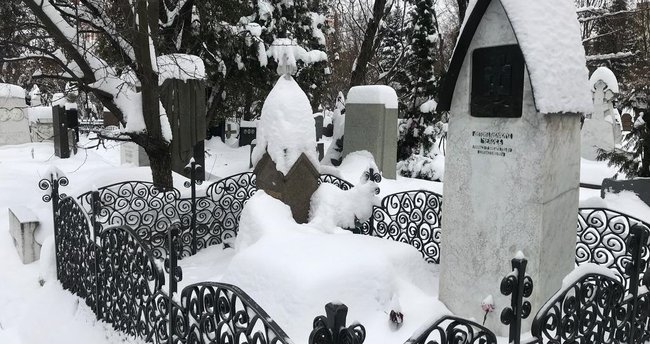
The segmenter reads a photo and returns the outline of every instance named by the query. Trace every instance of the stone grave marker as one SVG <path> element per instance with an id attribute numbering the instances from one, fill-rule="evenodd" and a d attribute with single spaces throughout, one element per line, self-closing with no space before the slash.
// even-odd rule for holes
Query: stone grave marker
<path id="1" fill-rule="evenodd" d="M 535 283 L 531 297 L 532 312 L 521 327 L 527 328 L 541 305 L 560 288 L 564 276 L 574 268 L 580 161 L 580 116 L 592 110 L 585 56 L 573 2 L 562 0 L 528 1 L 498 0 L 477 0 L 460 34 L 440 95 L 438 111 L 449 111 L 441 242 L 440 300 L 456 315 L 483 320 L 481 301 L 489 295 L 493 295 L 497 309 L 487 316 L 486 326 L 501 336 L 507 336 L 507 327 L 499 321 L 501 310 L 510 305 L 509 298 L 500 294 L 500 280 L 511 271 L 510 260 L 521 250 L 528 259 L 528 272 Z M 545 12 L 545 22 L 530 19 Z"/>
<path id="2" fill-rule="evenodd" d="M 0 83 L 0 146 L 5 145 L 10 145 L 21 144 L 31 142 L 29 127 L 29 122 L 25 110 L 26 106 L 25 95 L 25 90 L 21 87 L 16 85 Z"/>
<path id="3" fill-rule="evenodd" d="M 120 144 L 120 161 L 122 165 L 130 164 L 137 167 L 144 166 L 149 166 L 149 161 L 148 156 L 143 148 L 136 144 L 132 142 L 124 142 Z"/>
<path id="4" fill-rule="evenodd" d="M 238 121 L 234 119 L 228 118 L 225 123 L 224 136 L 224 143 L 232 147 L 233 146 L 239 145 L 240 127 Z"/>
<path id="5" fill-rule="evenodd" d="M 52 108 L 53 118 L 53 135 L 55 156 L 65 159 L 70 157 L 70 146 L 69 142 L 68 129 L 66 126 L 66 116 L 64 107 L 56 105 Z"/>
<path id="6" fill-rule="evenodd" d="M 372 154 L 384 178 L 396 179 L 397 139 L 397 125 L 398 103 L 397 96 L 394 90 L 388 86 L 376 85 L 373 86 L 357 86 L 350 89 L 346 102 L 345 133 L 343 140 L 343 158 L 353 151 L 366 150 Z"/>
<path id="7" fill-rule="evenodd" d="M 54 136 L 53 119 L 53 111 L 52 107 L 44 106 L 36 106 L 27 108 L 30 125 L 30 133 L 32 142 L 52 141 Z"/>
<path id="8" fill-rule="evenodd" d="M 584 121 L 581 132 L 581 154 L 583 158 L 591 160 L 596 160 L 598 148 L 608 150 L 613 150 L 615 146 L 617 133 L 616 126 L 615 110 L 613 104 L 615 98 L 619 91 L 617 80 L 614 74 L 607 67 L 600 67 L 595 70 L 590 79 L 593 102 L 593 113 L 587 115 Z"/>
<path id="9" fill-rule="evenodd" d="M 308 221 L 310 201 L 312 195 L 318 187 L 319 172 L 317 167 L 318 161 L 316 154 L 316 142 L 314 132 L 314 121 L 311 106 L 305 93 L 290 75 L 283 75 L 278 81 L 264 102 L 260 119 L 258 123 L 256 145 L 252 154 L 252 160 L 255 165 L 254 171 L 258 189 L 263 190 L 271 196 L 282 201 L 290 207 L 294 220 L 298 223 L 304 223 Z"/>
<path id="10" fill-rule="evenodd" d="M 38 242 L 35 235 L 36 230 L 39 225 L 38 217 L 30 209 L 23 207 L 9 207 L 9 230 L 14 244 L 23 264 L 29 264 L 39 259 L 42 243 Z"/>
<path id="11" fill-rule="evenodd" d="M 174 79 L 166 79 L 161 86 L 161 102 L 166 110 L 173 137 L 171 145 L 172 161 L 172 170 L 189 178 L 189 172 L 184 169 L 193 157 L 198 165 L 205 166 L 205 157 L 204 142 L 206 135 L 206 110 L 205 87 L 203 80 L 193 79 L 188 80 Z M 205 168 L 195 171 L 197 180 L 205 180 Z"/>
<path id="12" fill-rule="evenodd" d="M 248 121 L 242 120 L 239 127 L 239 147 L 249 145 L 256 139 L 257 131 L 256 122 L 252 121 Z"/>

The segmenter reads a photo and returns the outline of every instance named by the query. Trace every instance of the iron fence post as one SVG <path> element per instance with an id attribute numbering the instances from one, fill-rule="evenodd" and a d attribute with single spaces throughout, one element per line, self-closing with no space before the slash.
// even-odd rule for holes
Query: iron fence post
<path id="1" fill-rule="evenodd" d="M 170 226 L 168 233 L 169 250 L 168 248 L 168 257 L 165 262 L 165 266 L 168 271 L 169 288 L 168 293 L 169 297 L 168 308 L 168 343 L 173 344 L 173 332 L 175 328 L 175 316 L 173 310 L 173 299 L 174 295 L 177 291 L 177 283 L 182 280 L 182 270 L 177 264 L 177 252 L 179 244 L 176 239 L 180 233 L 180 226 L 177 222 Z"/>
<path id="2" fill-rule="evenodd" d="M 93 233 L 92 248 L 95 254 L 94 266 L 95 282 L 95 286 L 94 290 L 95 296 L 95 313 L 98 320 L 102 319 L 101 311 L 100 280 L 99 262 L 100 258 L 100 250 L 98 250 L 99 242 L 99 224 L 97 220 L 97 216 L 100 211 L 100 196 L 99 191 L 95 190 L 91 193 L 91 218 Z"/>
<path id="3" fill-rule="evenodd" d="M 512 272 L 503 278 L 500 288 L 501 293 L 506 296 L 511 295 L 511 303 L 510 307 L 504 308 L 501 314 L 500 320 L 504 324 L 509 326 L 509 343 L 520 344 L 521 338 L 521 320 L 526 318 L 530 315 L 531 309 L 531 303 L 523 298 L 528 298 L 532 293 L 533 285 L 532 279 L 526 274 L 527 259 L 515 257 L 511 260 Z"/>
<path id="4" fill-rule="evenodd" d="M 196 172 L 203 167 L 195 162 L 194 158 L 191 158 L 189 164 L 185 168 L 185 172 L 190 174 L 190 182 L 185 182 L 185 187 L 191 187 L 191 217 L 190 224 L 192 236 L 191 250 L 193 255 L 197 253 L 196 221 L 196 185 L 201 185 L 202 181 L 196 179 Z"/>
<path id="5" fill-rule="evenodd" d="M 336 303 L 329 303 L 325 306 L 326 316 L 319 316 L 314 319 L 313 325 L 313 329 L 309 337 L 309 344 L 363 344 L 366 332 L 364 327 L 360 324 L 356 324 L 346 327 L 346 320 L 348 309 L 347 305 Z"/>
<path id="6" fill-rule="evenodd" d="M 631 255 L 631 260 L 626 268 L 626 273 L 630 276 L 629 285 L 629 290 L 632 300 L 632 307 L 630 315 L 630 327 L 629 344 L 635 344 L 637 326 L 636 317 L 637 319 L 638 301 L 639 277 L 641 272 L 644 271 L 646 263 L 642 258 L 643 251 L 642 247 L 648 242 L 648 231 L 643 227 L 637 224 L 630 228 L 630 234 L 628 240 L 628 251 Z"/>

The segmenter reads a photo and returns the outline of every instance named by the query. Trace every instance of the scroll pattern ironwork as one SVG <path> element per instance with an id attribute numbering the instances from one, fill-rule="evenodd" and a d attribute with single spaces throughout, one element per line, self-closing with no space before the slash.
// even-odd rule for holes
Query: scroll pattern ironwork
<path id="1" fill-rule="evenodd" d="M 454 316 L 443 316 L 427 328 L 405 342 L 405 344 L 497 344 L 496 336 L 488 329 L 472 321 Z"/>
<path id="2" fill-rule="evenodd" d="M 171 225 L 178 220 L 178 214 L 176 210 L 176 202 L 180 197 L 180 192 L 174 188 L 168 191 L 162 191 L 151 182 L 130 181 L 109 185 L 98 189 L 99 195 L 99 207 L 95 216 L 95 220 L 98 225 L 98 230 L 110 226 L 127 225 L 135 230 L 138 237 L 148 243 L 152 249 L 155 257 L 160 258 L 166 256 L 166 238 L 167 232 Z M 92 191 L 80 195 L 78 199 L 88 214 L 93 212 Z"/>
<path id="3" fill-rule="evenodd" d="M 97 276 L 99 284 L 99 317 L 112 324 L 114 328 L 126 333 L 144 338 L 148 338 L 152 330 L 151 326 L 146 317 L 148 313 L 147 308 L 150 299 L 165 283 L 164 275 L 147 244 L 141 240 L 139 235 L 126 226 L 117 226 L 103 229 L 99 235 L 99 270 Z"/>
<path id="4" fill-rule="evenodd" d="M 57 273 L 58 279 L 64 288 L 85 299 L 88 306 L 94 309 L 96 305 L 95 289 L 96 279 L 97 246 L 94 241 L 89 222 L 84 211 L 72 197 L 65 197 L 59 202 L 58 213 L 55 217 L 55 235 L 57 239 L 55 244 Z"/>
<path id="5" fill-rule="evenodd" d="M 361 234 L 371 235 L 402 242 L 412 245 L 421 252 L 425 260 L 429 263 L 440 264 L 440 251 L 442 196 L 429 191 L 409 191 L 392 194 L 385 197 L 379 207 L 374 207 L 371 218 L 366 222 L 361 224 L 358 228 Z"/>
<path id="6" fill-rule="evenodd" d="M 532 335 L 540 339 L 542 343 L 613 343 L 626 342 L 626 328 L 621 320 L 627 317 L 625 308 L 621 306 L 625 292 L 625 287 L 619 280 L 600 274 L 586 274 L 565 289 L 555 294 L 553 298 L 543 306 L 534 319 L 532 327 Z"/>
<path id="7" fill-rule="evenodd" d="M 184 343 L 192 344 L 199 343 L 227 343 L 288 344 L 292 343 L 284 331 L 275 323 L 263 309 L 244 292 L 236 286 L 221 283 L 205 282 L 186 286 L 181 293 L 181 305 L 187 312 L 187 317 L 180 331 Z"/>
<path id="8" fill-rule="evenodd" d="M 626 277 L 625 281 L 626 287 L 629 282 L 629 277 L 626 271 L 627 266 L 632 259 L 628 249 L 627 241 L 630 235 L 631 227 L 638 224 L 650 228 L 648 224 L 631 216 L 611 210 L 602 208 L 580 208 L 577 230 L 576 259 L 576 264 L 593 263 L 607 267 Z M 642 257 L 645 262 L 650 258 L 650 251 L 647 244 L 642 247 Z"/>
<path id="9" fill-rule="evenodd" d="M 330 183 L 335 185 L 341 189 L 344 190 L 348 190 L 355 186 L 351 183 L 343 179 L 333 175 L 329 174 L 321 174 L 319 177 L 319 184 L 322 183 Z"/>

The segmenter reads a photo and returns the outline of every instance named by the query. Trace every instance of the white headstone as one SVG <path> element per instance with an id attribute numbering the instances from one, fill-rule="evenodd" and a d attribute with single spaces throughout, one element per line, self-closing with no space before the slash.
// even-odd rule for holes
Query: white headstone
<path id="1" fill-rule="evenodd" d="M 26 106 L 25 98 L 26 94 L 24 89 L 18 86 L 9 84 L 4 84 L 0 83 L 0 146 L 5 145 L 19 144 L 31 142 L 29 130 L 29 123 L 24 110 Z"/>
<path id="2" fill-rule="evenodd" d="M 586 63 L 574 10 L 559 0 L 548 0 L 536 2 L 478 0 L 461 33 L 440 98 L 439 111 L 450 111 L 446 151 L 439 298 L 454 314 L 468 318 L 481 319 L 485 316 L 480 304 L 489 294 L 494 296 L 496 310 L 487 317 L 486 326 L 501 336 L 507 336 L 507 327 L 498 320 L 502 309 L 510 305 L 509 298 L 500 294 L 500 280 L 511 271 L 510 260 L 521 250 L 528 259 L 528 272 L 535 284 L 531 297 L 532 313 L 521 328 L 526 329 L 539 308 L 561 285 L 563 277 L 574 268 L 580 161 L 580 113 L 590 109 Z M 532 11 L 550 15 L 548 23 L 517 17 L 530 10 L 522 6 L 530 6 Z M 544 34 L 561 40 L 570 38 L 567 43 L 544 40 Z M 556 51 L 555 43 L 562 44 L 564 50 L 549 56 L 548 51 Z M 571 26 L 567 29 L 564 21 L 572 16 Z M 563 81 L 562 77 L 572 78 L 569 84 Z M 542 25 L 533 29 L 527 25 Z"/>
<path id="3" fill-rule="evenodd" d="M 52 108 L 45 106 L 31 106 L 27 110 L 30 126 L 31 138 L 32 142 L 52 141 L 54 134 Z"/>
<path id="4" fill-rule="evenodd" d="M 228 145 L 232 147 L 239 147 L 239 135 L 240 127 L 238 121 L 234 119 L 229 118 L 225 120 L 224 138 L 224 142 Z"/>
<path id="5" fill-rule="evenodd" d="M 343 158 L 352 152 L 364 150 L 369 151 L 373 156 L 384 178 L 396 179 L 397 139 L 397 128 L 398 100 L 395 91 L 390 86 L 376 85 L 374 86 L 360 86 L 352 87 L 348 94 L 346 105 L 345 125 L 343 140 Z"/>
<path id="6" fill-rule="evenodd" d="M 137 167 L 144 166 L 149 166 L 149 160 L 147 155 L 143 148 L 132 142 L 125 142 L 120 145 L 120 150 L 121 164 L 124 165 L 129 164 Z"/>
<path id="7" fill-rule="evenodd" d="M 29 264 L 39 259 L 42 243 L 38 242 L 36 238 L 35 232 L 39 224 L 38 218 L 30 209 L 23 207 L 13 207 L 9 209 L 9 228 L 14 244 L 23 264 Z"/>
<path id="8" fill-rule="evenodd" d="M 583 124 L 581 134 L 581 154 L 583 158 L 591 160 L 596 160 L 598 149 L 603 149 L 608 151 L 613 150 L 617 141 L 617 133 L 620 139 L 620 129 L 617 124 L 616 119 L 617 111 L 614 110 L 613 102 L 619 91 L 617 80 L 614 74 L 607 67 L 600 67 L 595 70 L 590 79 L 591 89 L 593 97 L 593 114 L 587 115 Z"/>

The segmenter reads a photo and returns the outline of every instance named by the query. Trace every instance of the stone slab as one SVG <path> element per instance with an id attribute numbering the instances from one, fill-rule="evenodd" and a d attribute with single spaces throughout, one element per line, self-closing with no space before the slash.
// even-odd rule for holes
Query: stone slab
<path id="1" fill-rule="evenodd" d="M 42 244 L 36 240 L 36 231 L 39 225 L 38 217 L 30 209 L 23 207 L 12 207 L 8 209 L 9 215 L 9 230 L 13 239 L 14 245 L 23 264 L 28 264 L 40 259 L 40 252 Z"/>

